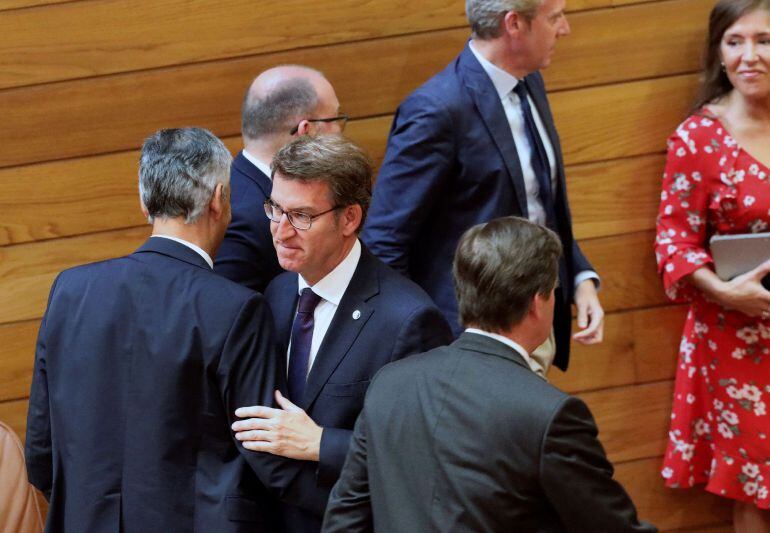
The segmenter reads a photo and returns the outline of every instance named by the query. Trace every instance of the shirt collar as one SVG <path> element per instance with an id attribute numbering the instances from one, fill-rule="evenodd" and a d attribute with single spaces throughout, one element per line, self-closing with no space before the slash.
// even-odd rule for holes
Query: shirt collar
<path id="1" fill-rule="evenodd" d="M 156 237 L 168 239 L 177 242 L 190 248 L 199 254 L 206 262 L 213 270 L 213 262 L 211 258 L 208 253 L 198 246 L 190 242 L 177 237 L 166 235 L 155 234 L 150 237 Z"/>
<path id="2" fill-rule="evenodd" d="M 484 70 L 491 80 L 501 100 L 510 94 L 519 82 L 518 79 L 489 61 L 479 52 L 474 48 L 472 40 L 470 41 L 469 48 L 481 65 Z"/>
<path id="3" fill-rule="evenodd" d="M 464 332 L 479 334 L 494 339 L 507 345 L 519 353 L 529 365 L 529 354 L 522 346 L 509 338 L 498 334 L 475 328 L 466 328 Z"/>
<path id="4" fill-rule="evenodd" d="M 345 258 L 329 273 L 312 287 L 313 292 L 325 300 L 338 306 L 353 276 L 361 256 L 361 245 L 357 238 L 355 243 Z M 298 277 L 298 293 L 310 286 L 300 274 Z"/>
<path id="5" fill-rule="evenodd" d="M 255 166 L 269 178 L 267 179 L 271 179 L 271 170 L 270 165 L 265 163 L 248 152 L 244 149 L 241 151 L 245 158 Z"/>

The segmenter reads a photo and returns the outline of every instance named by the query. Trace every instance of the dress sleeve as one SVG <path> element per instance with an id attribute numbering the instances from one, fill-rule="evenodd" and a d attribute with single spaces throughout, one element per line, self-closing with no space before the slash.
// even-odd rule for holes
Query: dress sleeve
<path id="1" fill-rule="evenodd" d="M 707 168 L 712 152 L 708 146 L 700 146 L 690 136 L 691 131 L 682 126 L 668 141 L 668 152 L 663 181 L 655 247 L 656 259 L 666 293 L 674 301 L 690 301 L 697 289 L 681 279 L 702 267 L 713 263 L 707 244 L 707 217 L 710 193 Z"/>

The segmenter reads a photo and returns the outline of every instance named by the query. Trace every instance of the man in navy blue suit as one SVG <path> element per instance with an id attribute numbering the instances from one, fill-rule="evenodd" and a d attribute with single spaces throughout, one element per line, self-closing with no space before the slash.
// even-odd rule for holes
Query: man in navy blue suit
<path id="1" fill-rule="evenodd" d="M 228 177 L 231 157 L 224 144 L 205 129 L 163 129 L 146 140 L 142 149 L 139 184 L 142 208 L 152 225 L 152 235 L 133 255 L 65 270 L 55 280 L 38 337 L 27 424 L 26 457 L 30 481 L 50 499 L 46 531 L 229 532 L 275 531 L 278 526 L 274 509 L 263 483 L 294 503 L 320 513 L 326 501 L 301 491 L 303 470 L 292 461 L 244 450 L 229 431 L 236 406 L 271 402 L 274 389 L 284 387 L 284 376 L 276 361 L 272 317 L 261 295 L 213 273 L 212 261 L 230 220 Z"/>
<path id="2" fill-rule="evenodd" d="M 215 270 L 226 277 L 262 293 L 271 280 L 281 272 L 272 243 L 268 220 L 262 215 L 263 203 L 270 195 L 272 185 L 270 177 L 270 164 L 274 154 L 294 136 L 342 131 L 348 118 L 340 112 L 340 105 L 332 86 L 321 73 L 311 68 L 295 65 L 286 65 L 269 69 L 257 76 L 245 94 L 242 110 L 242 137 L 244 148 L 235 158 L 231 166 L 232 220 L 217 256 Z"/>
<path id="3" fill-rule="evenodd" d="M 298 459 L 316 477 L 304 489 L 326 499 L 341 470 L 348 449 L 353 428 L 371 378 L 384 364 L 452 341 L 450 328 L 437 308 L 422 289 L 375 258 L 357 239 L 369 205 L 371 192 L 371 163 L 362 150 L 341 136 L 304 136 L 283 147 L 273 159 L 273 190 L 265 207 L 280 265 L 289 271 L 277 277 L 264 293 L 275 318 L 282 368 L 287 368 L 289 397 L 276 394 L 281 409 L 259 406 L 240 409 L 235 414 L 252 418 L 233 425 L 246 448 Z M 322 516 L 289 504 L 282 507 L 286 530 L 293 532 L 320 531 Z"/>
<path id="4" fill-rule="evenodd" d="M 469 227 L 502 216 L 517 215 L 545 225 L 557 232 L 566 250 L 561 263 L 553 335 L 533 356 L 534 370 L 544 375 L 555 356 L 555 365 L 565 370 L 568 363 L 571 324 L 570 303 L 576 303 L 579 331 L 573 338 L 587 344 L 601 342 L 604 314 L 597 296 L 598 277 L 573 238 L 561 149 L 539 70 L 548 66 L 557 40 L 571 31 L 564 14 L 565 0 L 466 0 L 466 11 L 473 35 L 467 46 L 452 63 L 410 95 L 399 107 L 391 129 L 386 155 L 375 186 L 371 212 L 361 238 L 376 256 L 407 275 L 426 290 L 446 316 L 457 335 L 461 331 L 451 274 L 452 256 L 462 233 Z"/>

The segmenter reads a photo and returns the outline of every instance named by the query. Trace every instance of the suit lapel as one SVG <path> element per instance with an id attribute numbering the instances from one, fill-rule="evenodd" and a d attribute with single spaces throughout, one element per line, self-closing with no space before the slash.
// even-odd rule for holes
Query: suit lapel
<path id="1" fill-rule="evenodd" d="M 293 323 L 296 312 L 298 297 L 298 285 L 297 274 L 291 273 L 280 278 L 280 285 L 273 288 L 278 297 L 269 298 L 270 308 L 275 321 L 275 329 L 279 352 L 285 363 Z M 284 364 L 283 368 L 285 372 L 286 365 Z"/>
<path id="2" fill-rule="evenodd" d="M 304 396 L 300 405 L 303 409 L 308 410 L 332 374 L 348 353 L 354 342 L 374 311 L 374 307 L 368 303 L 369 299 L 379 293 L 379 281 L 375 261 L 366 248 L 362 247 L 362 254 L 356 269 L 318 351 L 309 375 Z"/>
<path id="3" fill-rule="evenodd" d="M 467 44 L 459 58 L 459 68 L 462 79 L 470 94 L 486 127 L 490 134 L 505 164 L 512 182 L 519 208 L 522 217 L 527 218 L 528 214 L 526 195 L 521 167 L 512 134 L 511 129 L 498 95 L 491 80 L 477 60 Z"/>

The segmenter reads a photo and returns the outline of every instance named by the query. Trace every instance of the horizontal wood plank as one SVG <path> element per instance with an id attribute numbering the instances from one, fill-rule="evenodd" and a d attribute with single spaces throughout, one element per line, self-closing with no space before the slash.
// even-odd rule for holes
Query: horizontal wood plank
<path id="1" fill-rule="evenodd" d="M 605 311 L 617 311 L 650 307 L 667 304 L 668 300 L 665 296 L 657 271 L 653 250 L 654 231 L 643 232 L 585 240 L 581 242 L 581 248 L 601 277 L 601 286 L 600 299 Z"/>
<path id="2" fill-rule="evenodd" d="M 598 345 L 589 346 L 573 343 L 570 367 L 566 373 L 554 368 L 549 371 L 549 380 L 557 387 L 568 392 L 577 393 L 650 382 L 673 379 L 675 373 L 676 353 L 686 311 L 686 306 L 669 306 L 610 314 L 606 316 L 604 342 Z M 23 398 L 28 394 L 33 364 L 33 357 L 39 320 L 35 319 L 0 326 L 0 366 L 4 371 L 0 378 L 0 401 Z"/>
<path id="3" fill-rule="evenodd" d="M 53 241 L 0 248 L 0 323 L 23 321 L 41 317 L 44 311 L 51 284 L 60 271 L 73 266 L 128 254 L 138 247 L 150 234 L 149 225 L 141 227 L 83 236 L 69 239 L 58 239 Z"/>
<path id="4" fill-rule="evenodd" d="M 10 7 L 45 3 L 49 5 L 6 13 L 6 30 L 0 37 L 0 55 L 4 68 L 0 70 L 0 87 L 28 86 L 35 84 L 258 54 L 344 42 L 366 40 L 408 33 L 426 32 L 449 28 L 463 28 L 467 37 L 466 21 L 462 2 L 447 0 L 425 0 L 419 3 L 400 0 L 377 0 L 363 3 L 350 0 L 323 3 L 301 0 L 286 2 L 261 2 L 257 10 L 251 2 L 236 0 L 223 4 L 209 0 L 196 2 L 193 10 L 182 0 L 166 0 L 149 3 L 136 0 L 78 2 L 57 4 L 57 0 L 5 0 Z M 610 0 L 573 0 L 568 4 L 571 11 L 612 6 Z M 695 15 L 682 21 L 687 28 L 703 18 Z M 636 18 L 634 27 L 643 35 L 644 18 Z M 665 4 L 661 7 L 676 17 L 680 10 L 668 8 Z M 678 28 L 679 20 L 671 20 L 669 28 Z M 646 47 L 632 47 L 629 52 Z"/>
<path id="5" fill-rule="evenodd" d="M 709 12 L 713 5 L 712 0 L 673 0 L 579 13 L 567 17 L 573 31 L 568 37 L 559 39 L 551 66 L 543 71 L 549 90 L 587 86 L 697 71 L 700 67 L 700 57 L 703 46 Z M 664 26 L 668 31 L 660 31 Z"/>
<path id="6" fill-rule="evenodd" d="M 662 153 L 586 164 L 568 166 L 566 170 L 568 194 L 572 214 L 573 230 L 576 238 L 581 239 L 614 235 L 654 229 L 660 200 L 661 178 L 666 158 Z"/>
<path id="7" fill-rule="evenodd" d="M 554 367 L 549 372 L 549 380 L 557 387 L 571 393 L 673 379 L 676 369 L 677 351 L 687 308 L 683 306 L 668 306 L 606 314 L 604 329 L 604 339 L 601 344 L 588 346 L 573 342 L 568 372 L 563 372 Z M 573 332 L 578 330 L 573 322 Z"/>
<path id="8" fill-rule="evenodd" d="M 62 270 L 76 265 L 123 255 L 135 249 L 149 233 L 149 226 L 138 227 L 37 243 L 30 243 L 0 248 L 0 324 L 38 318 L 42 315 L 50 286 L 56 274 Z M 582 243 L 583 250 L 602 277 L 601 300 L 606 311 L 619 311 L 667 304 L 656 270 L 652 249 L 653 232 L 637 233 L 587 240 Z"/>
<path id="9" fill-rule="evenodd" d="M 0 11 L 23 8 L 33 7 L 37 7 L 45 5 L 58 4 L 71 2 L 76 0 L 0 0 Z"/>
<path id="10" fill-rule="evenodd" d="M 667 138 L 675 128 L 686 116 L 697 86 L 697 75 L 678 76 L 561 92 L 550 95 L 550 100 L 556 124 L 561 139 L 565 162 L 573 164 L 664 152 Z"/>
<path id="11" fill-rule="evenodd" d="M 257 72 L 276 64 L 299 63 L 311 65 L 325 72 L 335 86 L 344 109 L 355 118 L 391 114 L 406 95 L 446 65 L 464 45 L 468 30 L 458 29 L 291 51 L 252 57 L 12 90 L 0 91 L 0 108 L 5 126 L 0 133 L 0 167 L 138 148 L 143 138 L 158 128 L 193 124 L 207 127 L 221 136 L 237 135 L 240 126 L 239 113 L 243 92 Z M 699 10 L 704 0 L 674 0 L 661 3 L 573 15 L 574 34 L 560 42 L 552 67 L 544 71 L 551 92 L 578 87 L 587 83 L 620 83 L 619 87 L 576 95 L 552 96 L 557 102 L 588 99 L 584 104 L 600 106 L 606 101 L 623 100 L 626 89 L 622 80 L 679 74 L 696 68 L 698 58 L 681 43 L 699 40 L 690 11 Z M 612 109 L 627 121 L 649 129 L 649 116 L 662 105 L 677 108 L 647 138 L 661 131 L 664 139 L 681 117 L 679 99 L 689 103 L 693 89 L 688 85 L 681 94 L 670 95 L 671 86 L 655 89 L 659 83 L 653 82 L 652 95 L 645 96 L 646 86 L 630 85 L 630 101 Z M 652 46 L 639 46 L 637 33 L 607 31 L 613 26 L 608 16 L 639 20 L 633 27 L 642 34 L 654 34 L 653 29 L 671 15 L 671 29 Z M 578 120 L 577 130 L 590 129 L 598 110 L 580 108 L 581 114 L 564 120 Z M 655 136 L 652 150 L 642 144 L 635 153 L 660 150 L 663 141 Z M 634 61 L 626 61 L 617 49 L 634 50 Z M 682 52 L 663 62 L 662 55 L 675 48 Z M 361 71 L 389 73 L 385 76 L 361 75 Z M 652 101 L 659 93 L 667 95 L 668 101 Z M 635 54 L 648 54 L 643 60 Z"/>
<path id="12" fill-rule="evenodd" d="M 26 428 L 26 421 L 28 402 L 27 398 L 22 400 L 0 402 L 0 420 L 9 426 L 18 436 L 24 443 Z"/>
<path id="13" fill-rule="evenodd" d="M 664 454 L 667 442 L 673 387 L 672 380 L 654 383 L 616 388 L 579 394 L 589 407 L 596 421 L 599 432 L 599 439 L 603 444 L 608 456 L 613 463 L 658 456 Z"/>
<path id="14" fill-rule="evenodd" d="M 665 486 L 659 472 L 662 464 L 662 458 L 652 458 L 617 464 L 615 477 L 626 489 L 637 507 L 640 518 L 655 524 L 663 531 L 713 525 L 730 521 L 732 501 L 711 494 L 698 487 L 691 489 L 670 489 Z"/>
<path id="15" fill-rule="evenodd" d="M 29 394 L 33 370 L 36 338 L 40 323 L 39 319 L 11 324 L 0 325 L 0 383 L 0 401 L 14 400 L 27 397 Z"/>
<path id="16" fill-rule="evenodd" d="M 264 1 L 257 5 L 247 0 L 232 0 L 226 4 L 212 0 L 200 0 L 192 4 L 184 0 L 158 0 L 150 3 L 140 0 L 95 0 L 6 12 L 4 16 L 4 30 L 0 35 L 0 87 L 10 87 L 144 69 L 334 43 L 463 26 L 466 22 L 461 3 L 449 0 L 426 0 L 419 2 L 393 0 L 316 2 L 312 0 Z"/>
<path id="17" fill-rule="evenodd" d="M 137 201 L 137 183 L 138 150 L 112 154 L 0 169 L 0 245 L 21 243 L 136 226 L 144 222 Z M 567 167 L 568 185 L 574 232 L 578 239 L 607 236 L 653 229 L 659 201 L 660 177 L 664 163 L 664 155 L 654 155 Z M 379 165 L 384 154 L 389 123 L 388 117 L 352 122 L 347 134 L 374 155 L 375 164 Z M 226 137 L 225 142 L 235 154 L 241 147 L 240 137 Z"/>

